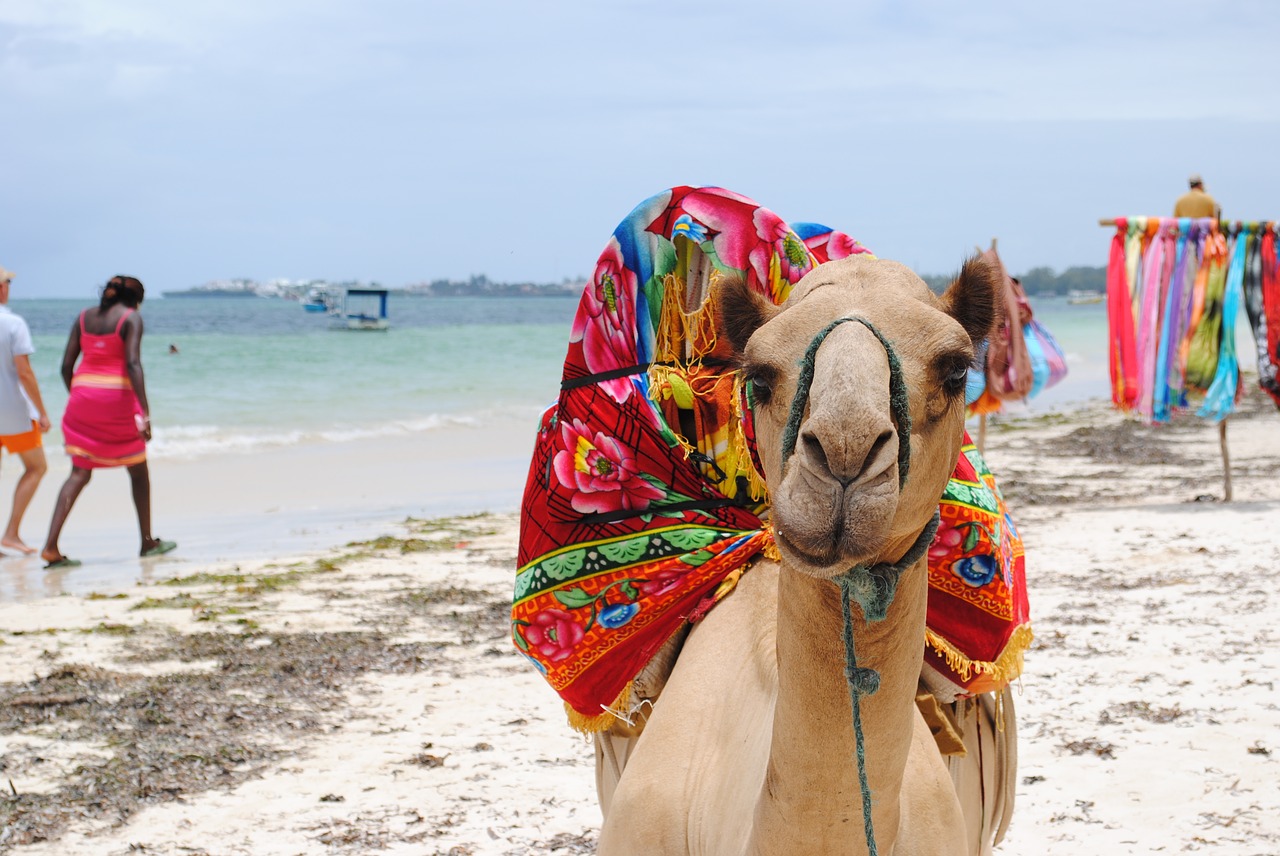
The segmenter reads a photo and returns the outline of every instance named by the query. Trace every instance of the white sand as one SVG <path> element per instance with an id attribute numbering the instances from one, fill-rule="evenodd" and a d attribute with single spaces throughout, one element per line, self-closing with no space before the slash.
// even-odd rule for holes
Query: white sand
<path id="1" fill-rule="evenodd" d="M 149 462 L 152 479 L 153 533 L 179 543 L 178 552 L 156 561 L 140 561 L 137 523 L 124 470 L 97 471 L 72 510 L 60 542 L 63 553 L 85 563 L 71 572 L 44 573 L 42 561 L 11 556 L 0 561 L 0 602 L 61 594 L 116 591 L 163 576 L 188 573 L 210 562 L 299 555 L 377 534 L 389 520 L 517 509 L 534 439 L 534 425 L 508 419 L 483 426 L 461 426 L 357 442 L 305 444 L 256 452 L 235 452 L 192 459 L 155 458 Z M 50 457 L 50 468 L 23 522 L 22 535 L 31 546 L 42 545 L 57 493 L 70 468 L 66 456 Z M 0 467 L 0 508 L 6 509 L 22 464 L 6 454 Z"/>
<path id="2" fill-rule="evenodd" d="M 1280 853 L 1280 595 L 1274 590 L 1280 552 L 1280 420 L 1274 411 L 1231 421 L 1235 503 L 1193 501 L 1221 491 L 1216 431 L 1198 423 L 1181 430 L 1139 429 L 1140 446 L 1187 453 L 1193 465 L 1110 463 L 1050 454 L 1056 440 L 1086 423 L 1113 427 L 1120 417 L 1097 408 L 1075 417 L 1032 420 L 988 434 L 988 457 L 1010 495 L 1026 544 L 1036 644 L 1028 656 L 1018 704 L 1021 761 L 1017 810 L 1002 852 L 1031 854 Z M 346 688 L 346 708 L 325 714 L 325 730 L 280 737 L 290 754 L 238 787 L 206 791 L 144 808 L 121 825 L 106 819 L 80 821 L 56 841 L 12 847 L 23 856 L 95 854 L 567 854 L 591 852 L 598 821 L 589 744 L 566 729 L 557 698 L 502 637 L 457 632 L 446 611 L 408 612 L 395 606 L 395 595 L 435 582 L 485 591 L 499 604 L 510 590 L 515 550 L 515 515 L 496 517 L 498 532 L 440 552 L 371 556 L 253 601 L 250 615 L 266 633 L 379 628 L 394 642 L 450 642 L 416 674 L 369 673 Z M 0 682 L 25 681 L 64 663 L 87 663 L 118 670 L 164 670 L 166 664 L 126 664 L 122 637 L 77 632 L 106 622 L 198 633 L 211 629 L 193 610 L 131 610 L 143 597 L 172 597 L 172 587 L 128 587 L 125 600 L 91 600 L 73 595 L 0 605 Z M 50 791 L 75 763 L 110 752 L 107 746 L 62 743 L 50 729 L 0 737 L 1 773 L 21 792 Z M 223 588 L 208 586 L 188 589 L 211 602 L 236 599 Z M 413 762 L 429 755 L 443 761 L 437 767 Z M 192 561 L 164 572 L 200 570 Z M 235 632 L 232 614 L 218 622 Z M 171 668 L 215 668 L 198 662 Z M 326 476 L 304 488 L 322 490 Z"/>

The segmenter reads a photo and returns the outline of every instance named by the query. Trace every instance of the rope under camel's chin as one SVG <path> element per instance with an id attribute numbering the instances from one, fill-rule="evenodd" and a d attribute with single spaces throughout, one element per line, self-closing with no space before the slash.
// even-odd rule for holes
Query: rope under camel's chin
<path id="1" fill-rule="evenodd" d="M 877 856 L 871 813 L 871 796 L 866 774 L 864 742 L 860 712 L 860 697 L 878 691 L 881 677 L 876 670 L 857 666 L 850 601 L 857 601 L 867 622 L 883 620 L 891 604 L 902 572 L 921 559 L 932 540 L 941 520 L 937 511 L 904 556 L 894 563 L 859 564 L 833 579 L 840 588 L 844 623 L 843 632 L 846 656 L 846 677 L 850 690 L 857 765 L 864 815 L 864 830 L 870 856 Z M 859 322 L 876 336 L 886 351 L 890 372 L 890 405 L 899 440 L 899 490 L 905 483 L 909 468 L 911 423 L 908 397 L 899 359 L 888 340 L 869 320 L 858 316 L 848 316 L 832 322 L 815 336 L 802 359 L 795 397 L 792 402 L 782 440 L 782 464 L 784 469 L 795 448 L 814 375 L 817 351 L 827 336 L 838 326 L 847 322 Z"/>

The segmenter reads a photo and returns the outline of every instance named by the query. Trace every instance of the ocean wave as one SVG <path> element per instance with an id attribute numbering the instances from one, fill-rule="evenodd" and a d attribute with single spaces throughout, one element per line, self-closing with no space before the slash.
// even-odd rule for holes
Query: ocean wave
<path id="1" fill-rule="evenodd" d="M 290 428 L 281 430 L 215 425 L 158 426 L 148 447 L 149 455 L 160 458 L 196 458 L 215 454 L 248 453 L 290 446 L 331 443 L 344 443 L 460 428 L 475 428 L 494 423 L 516 420 L 533 426 L 538 410 L 519 407 L 483 411 L 466 414 L 431 414 L 419 417 L 391 419 L 373 423 Z"/>

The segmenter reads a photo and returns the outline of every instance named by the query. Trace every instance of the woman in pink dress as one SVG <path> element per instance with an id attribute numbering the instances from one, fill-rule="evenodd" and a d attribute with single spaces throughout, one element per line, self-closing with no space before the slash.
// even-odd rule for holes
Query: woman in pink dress
<path id="1" fill-rule="evenodd" d="M 81 563 L 62 554 L 57 544 L 66 517 L 96 468 L 124 466 L 129 473 L 141 538 L 140 556 L 157 556 L 175 549 L 176 543 L 155 538 L 151 533 L 149 472 L 146 457 L 146 442 L 152 437 L 140 350 L 144 322 L 136 311 L 144 296 L 144 285 L 135 277 L 115 276 L 104 287 L 99 305 L 83 311 L 72 328 L 62 362 L 62 376 L 70 394 L 62 422 L 65 449 L 72 459 L 72 471 L 60 491 L 42 555 L 48 568 L 71 567 Z"/>

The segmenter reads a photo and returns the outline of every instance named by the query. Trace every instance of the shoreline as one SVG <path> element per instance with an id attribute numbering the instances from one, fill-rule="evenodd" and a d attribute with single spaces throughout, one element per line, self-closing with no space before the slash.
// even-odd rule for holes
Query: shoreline
<path id="1" fill-rule="evenodd" d="M 97 472 L 73 509 L 59 542 L 64 554 L 83 561 L 82 567 L 46 573 L 40 558 L 9 555 L 0 560 L 0 603 L 69 593 L 116 592 L 163 574 L 181 573 L 198 564 L 322 552 L 344 541 L 370 537 L 390 521 L 490 511 L 507 512 L 517 509 L 535 433 L 525 420 L 507 419 L 482 426 L 456 425 L 447 430 L 397 435 L 370 442 L 362 440 L 305 444 L 264 451 L 151 461 L 153 531 L 179 544 L 178 551 L 157 559 L 140 560 L 136 518 L 123 469 Z M 70 468 L 66 458 L 50 458 L 50 467 L 24 519 L 22 534 L 32 547 L 41 544 L 58 490 Z M 20 469 L 6 462 L 0 496 L 10 495 Z"/>

